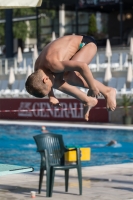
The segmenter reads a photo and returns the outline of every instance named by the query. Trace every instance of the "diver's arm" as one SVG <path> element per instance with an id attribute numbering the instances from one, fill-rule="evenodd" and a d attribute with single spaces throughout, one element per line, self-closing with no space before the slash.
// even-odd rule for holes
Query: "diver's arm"
<path id="1" fill-rule="evenodd" d="M 51 104 L 51 106 L 57 107 L 61 107 L 60 103 L 59 105 L 59 100 L 55 97 L 54 92 L 52 87 L 51 90 L 48 95 L 50 104 Z"/>

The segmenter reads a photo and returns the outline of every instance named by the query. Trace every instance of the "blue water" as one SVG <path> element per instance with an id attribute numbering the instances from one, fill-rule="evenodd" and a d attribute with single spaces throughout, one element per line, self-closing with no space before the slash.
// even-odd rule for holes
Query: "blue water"
<path id="1" fill-rule="evenodd" d="M 54 133 L 62 134 L 64 141 L 65 145 L 77 146 L 84 147 L 91 147 L 91 160 L 86 162 L 82 162 L 82 166 L 95 166 L 109 164 L 116 164 L 133 162 L 133 131 L 127 130 L 121 130 L 99 129 L 77 128 L 55 127 L 47 127 L 47 131 Z M 32 166 L 35 170 L 39 170 L 40 159 L 40 155 L 36 151 L 36 145 L 34 141 L 33 136 L 41 133 L 41 126 L 33 126 L 11 125 L 0 125 L 0 163 L 14 164 L 21 165 Z M 112 140 L 116 140 L 117 144 L 109 147 L 105 146 L 105 145 Z"/>

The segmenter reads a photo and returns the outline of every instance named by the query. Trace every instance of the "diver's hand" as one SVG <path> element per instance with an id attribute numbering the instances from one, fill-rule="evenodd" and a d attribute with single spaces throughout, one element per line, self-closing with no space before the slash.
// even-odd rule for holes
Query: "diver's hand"
<path id="1" fill-rule="evenodd" d="M 100 91 L 96 88 L 94 89 L 89 89 L 88 94 L 87 92 L 87 96 L 89 96 L 93 97 L 98 98 L 98 96 L 101 96 Z"/>
<path id="2" fill-rule="evenodd" d="M 55 107 L 60 108 L 61 106 L 58 99 L 55 97 L 50 97 L 49 100 L 51 107 Z"/>

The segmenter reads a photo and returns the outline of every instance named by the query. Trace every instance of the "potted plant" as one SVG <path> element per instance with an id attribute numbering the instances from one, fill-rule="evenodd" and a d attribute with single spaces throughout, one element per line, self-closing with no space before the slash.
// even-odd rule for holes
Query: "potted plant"
<path id="1" fill-rule="evenodd" d="M 97 34 L 97 29 L 96 18 L 94 14 L 91 14 L 90 19 L 89 17 L 88 30 L 88 34 L 92 36 L 95 36 L 96 32 Z"/>
<path id="2" fill-rule="evenodd" d="M 133 105 L 132 97 L 130 96 L 128 96 L 124 94 L 123 96 L 122 94 L 122 98 L 118 103 L 118 105 L 123 107 L 124 111 L 124 115 L 122 116 L 123 118 L 123 124 L 130 125 L 128 124 L 132 124 L 132 118 L 129 111 L 130 111 L 130 106 Z"/>

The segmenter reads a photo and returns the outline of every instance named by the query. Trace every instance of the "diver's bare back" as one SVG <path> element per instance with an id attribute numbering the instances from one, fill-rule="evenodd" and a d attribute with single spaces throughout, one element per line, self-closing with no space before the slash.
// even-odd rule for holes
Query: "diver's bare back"
<path id="1" fill-rule="evenodd" d="M 55 60 L 63 61 L 70 60 L 73 56 L 78 50 L 79 49 L 79 45 L 83 37 L 84 36 L 74 35 L 67 35 L 69 36 L 64 36 L 55 40 L 44 47 L 41 53 L 36 61 L 35 66 L 35 70 L 40 69 L 50 69 L 52 64 L 54 61 Z"/>

